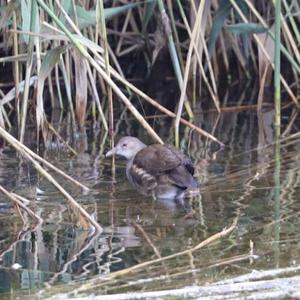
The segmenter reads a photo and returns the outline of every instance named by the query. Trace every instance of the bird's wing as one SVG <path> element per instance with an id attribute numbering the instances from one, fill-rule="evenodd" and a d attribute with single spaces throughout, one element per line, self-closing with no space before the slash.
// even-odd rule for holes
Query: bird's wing
<path id="1" fill-rule="evenodd" d="M 193 178 L 194 170 L 193 165 L 189 157 L 188 157 L 182 152 L 172 146 L 165 146 L 156 144 L 147 147 L 138 152 L 134 159 L 130 170 L 130 174 L 133 182 L 138 185 L 149 191 L 158 185 L 157 179 L 160 184 L 171 184 L 182 188 L 193 187 L 198 187 L 197 181 Z"/>
<path id="2" fill-rule="evenodd" d="M 194 167 L 192 162 L 191 159 L 180 150 L 170 145 L 165 146 L 170 149 L 173 153 L 179 159 L 181 163 L 180 165 L 184 166 L 188 171 L 191 175 L 194 175 Z"/>
<path id="3" fill-rule="evenodd" d="M 136 164 L 132 164 L 132 165 L 129 171 L 130 180 L 142 193 L 146 195 L 150 195 L 152 190 L 154 190 L 157 185 L 157 181 L 155 177 L 142 168 L 138 167 Z"/>
<path id="4" fill-rule="evenodd" d="M 151 145 L 145 148 L 138 152 L 133 162 L 136 165 L 140 168 L 147 170 L 148 173 L 154 176 L 161 174 L 161 173 L 170 171 L 183 164 L 189 172 L 189 173 L 193 174 L 193 166 L 191 160 L 183 153 L 179 150 L 170 145 L 164 146 L 165 145 L 154 144 L 156 145 Z"/>
<path id="5" fill-rule="evenodd" d="M 177 158 L 169 148 L 161 145 L 151 145 L 138 152 L 135 158 L 133 163 L 139 167 L 146 170 L 150 174 L 155 176 L 161 173 L 175 168 L 181 164 L 181 160 Z"/>

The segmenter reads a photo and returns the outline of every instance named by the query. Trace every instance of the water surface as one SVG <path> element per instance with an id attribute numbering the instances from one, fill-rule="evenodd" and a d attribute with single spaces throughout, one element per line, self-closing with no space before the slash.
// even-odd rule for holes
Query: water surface
<path id="1" fill-rule="evenodd" d="M 91 188 L 91 192 L 85 193 L 58 175 L 54 176 L 72 195 L 103 227 L 103 234 L 92 239 L 88 232 L 76 226 L 76 218 L 63 197 L 47 180 L 38 175 L 30 163 L 18 156 L 10 147 L 6 146 L 1 150 L 0 175 L 1 184 L 7 189 L 30 199 L 29 207 L 43 219 L 43 225 L 35 227 L 29 219 L 24 220 L 32 226 L 23 225 L 21 219 L 6 197 L 2 195 L 0 201 L 0 298 L 7 299 L 19 295 L 27 295 L 41 291 L 46 295 L 78 288 L 89 279 L 104 278 L 108 274 L 128 268 L 137 264 L 192 248 L 204 240 L 231 225 L 235 217 L 239 215 L 238 223 L 232 234 L 187 255 L 182 255 L 132 272 L 104 282 L 98 281 L 88 291 L 97 294 L 109 294 L 133 291 L 151 291 L 211 283 L 250 273 L 254 270 L 273 270 L 290 267 L 298 267 L 300 262 L 300 209 L 299 188 L 300 158 L 299 149 L 300 139 L 287 139 L 276 146 L 272 124 L 273 111 L 269 109 L 259 116 L 254 112 L 238 112 L 224 113 L 219 117 L 214 113 L 201 114 L 197 118 L 197 124 L 210 132 L 227 146 L 223 150 L 197 133 L 183 129 L 181 148 L 195 160 L 197 178 L 202 182 L 201 195 L 191 201 L 155 200 L 141 195 L 130 186 L 126 180 L 124 161 L 118 161 L 114 184 L 112 176 L 111 161 L 102 154 L 109 149 L 109 140 L 103 140 L 104 133 L 87 130 L 87 136 L 79 136 L 74 139 L 75 148 L 81 152 L 77 157 L 70 156 L 64 150 L 55 148 L 41 152 L 47 159 L 70 175 Z M 119 125 L 119 136 L 136 135 L 146 142 L 151 142 L 137 126 L 129 126 L 126 117 Z M 163 118 L 155 121 L 154 127 L 165 141 L 172 142 L 172 132 L 167 129 L 168 122 Z"/>

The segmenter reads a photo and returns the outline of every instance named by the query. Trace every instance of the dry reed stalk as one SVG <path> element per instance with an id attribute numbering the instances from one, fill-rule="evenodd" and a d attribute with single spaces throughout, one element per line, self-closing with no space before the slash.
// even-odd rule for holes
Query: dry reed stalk
<path id="1" fill-rule="evenodd" d="M 139 89 L 135 86 L 122 77 L 113 69 L 111 69 L 111 73 L 115 78 L 121 82 L 127 87 L 129 88 L 138 95 L 142 97 L 145 101 L 149 103 L 153 106 L 160 110 L 160 111 L 173 118 L 175 118 L 176 114 L 166 108 L 158 103 Z M 182 118 L 180 118 L 180 122 L 188 126 L 192 129 L 193 129 L 202 135 L 218 143 L 223 146 L 224 144 L 216 138 L 199 127 L 186 120 Z M 103 61 L 99 61 L 100 65 L 103 65 Z"/>
<path id="2" fill-rule="evenodd" d="M 124 23 L 120 32 L 121 35 L 117 44 L 116 49 L 115 51 L 117 56 L 119 56 L 121 52 L 121 49 L 125 35 L 127 27 L 128 27 L 129 21 L 131 17 L 131 10 L 129 10 L 126 15 L 124 22 Z"/>
<path id="3" fill-rule="evenodd" d="M 20 82 L 19 83 L 18 87 L 13 87 L 10 91 L 5 94 L 1 100 L 0 106 L 2 106 L 9 103 L 11 101 L 15 99 L 16 92 L 17 88 L 19 93 L 20 93 L 24 91 L 25 87 L 25 80 Z M 29 81 L 29 86 L 36 84 L 37 78 L 36 76 L 32 76 Z"/>
<path id="4" fill-rule="evenodd" d="M 86 62 L 85 62 L 86 64 L 88 75 L 90 82 L 91 88 L 94 98 L 96 104 L 98 109 L 100 118 L 103 124 L 105 132 L 106 131 L 108 131 L 108 127 L 106 119 L 100 103 L 100 100 L 99 96 L 94 79 L 91 69 L 90 65 Z"/>
<path id="5" fill-rule="evenodd" d="M 19 207 L 21 208 L 29 215 L 33 218 L 36 219 L 38 224 L 42 224 L 44 220 L 37 215 L 29 208 L 20 200 L 17 198 L 15 194 L 8 191 L 1 185 L 0 186 L 0 191 L 4 194 L 14 203 Z M 22 219 L 24 222 L 23 218 Z"/>
<path id="6" fill-rule="evenodd" d="M 119 74 L 124 78 L 125 78 L 125 76 L 117 59 L 116 56 L 111 48 L 109 44 L 108 45 L 108 49 L 109 53 L 114 65 L 115 65 L 115 67 Z"/>
<path id="7" fill-rule="evenodd" d="M 127 55 L 132 52 L 134 52 L 134 50 L 138 50 L 141 46 L 139 44 L 135 44 L 126 48 L 122 51 L 121 50 L 120 54 L 117 56 L 120 57 Z"/>
<path id="8" fill-rule="evenodd" d="M 296 97 L 285 80 L 281 74 L 280 78 L 281 82 L 290 96 L 292 100 L 295 104 L 297 108 L 300 108 L 300 105 Z M 274 64 L 270 58 L 267 52 L 261 42 L 257 36 L 257 34 L 253 34 L 255 40 L 257 44 L 261 49 L 268 60 L 269 60 L 272 67 L 274 70 Z M 230 0 L 231 3 L 245 24 L 249 23 L 248 19 L 246 17 L 234 0 Z M 253 6 L 248 0 L 245 0 L 245 1 L 251 10 L 252 11 L 253 11 L 257 18 L 259 15 L 256 10 Z M 260 16 L 259 21 L 263 20 Z M 265 24 L 264 20 L 263 22 L 263 26 Z"/>
<path id="9" fill-rule="evenodd" d="M 257 36 L 268 53 L 271 60 L 274 61 L 274 42 L 273 40 L 268 33 L 264 33 Z M 262 81 L 264 73 L 265 72 L 267 67 L 270 66 L 270 62 L 265 56 L 263 52 L 259 46 L 258 49 L 258 55 L 257 53 L 258 59 L 258 71 L 260 83 Z M 273 71 L 272 68 L 268 68 L 268 71 L 266 75 L 265 84 L 271 84 L 272 77 L 271 76 Z M 272 28 L 269 30 L 273 30 L 273 26 Z"/>
<path id="10" fill-rule="evenodd" d="M 72 87 L 72 82 L 74 82 L 72 79 L 74 78 L 73 74 L 73 70 L 72 66 L 76 67 L 72 64 L 71 55 L 71 51 L 70 47 L 65 53 L 65 54 L 61 56 L 64 58 L 64 65 L 66 74 L 65 75 L 69 86 L 71 87 L 68 87 L 71 91 Z M 68 41 L 64 42 L 67 44 Z M 73 101 L 72 104 L 73 106 Z M 57 1 L 59 0 L 55 0 Z M 73 120 L 75 121 L 75 119 Z M 75 124 L 77 123 L 73 123 Z M 72 98 L 71 99 L 72 101 Z"/>
<path id="11" fill-rule="evenodd" d="M 203 32 L 199 29 L 199 34 L 198 32 L 194 40 L 192 37 L 192 33 L 184 12 L 183 9 L 180 9 L 181 16 L 184 22 L 185 26 L 190 38 L 190 44 L 193 48 L 194 53 L 195 53 L 200 70 L 200 74 L 201 74 L 210 94 L 218 111 L 220 111 L 220 106 L 217 94 L 217 89 L 216 84 L 215 77 L 208 52 L 206 44 L 204 38 Z M 202 62 L 202 51 L 199 51 L 199 38 L 201 39 L 201 43 L 200 44 L 202 45 L 201 50 L 203 49 L 205 54 L 210 76 L 211 77 L 212 87 L 211 86 L 205 72 Z M 197 26 L 196 22 L 194 26 Z"/>
<path id="12" fill-rule="evenodd" d="M 64 140 L 61 136 L 49 122 L 47 122 L 47 125 L 50 131 L 52 131 L 52 132 L 63 144 L 73 155 L 77 156 L 78 154 L 69 144 L 68 142 Z"/>
<path id="13" fill-rule="evenodd" d="M 157 0 L 158 4 L 158 7 L 161 15 L 161 19 L 165 34 L 166 34 L 168 42 L 168 46 L 171 59 L 175 74 L 177 80 L 179 85 L 180 90 L 182 90 L 184 83 L 184 81 L 182 75 L 180 63 L 178 57 L 174 43 L 172 31 L 170 27 L 169 20 L 169 18 L 164 7 L 164 2 L 161 0 Z M 194 117 L 193 112 L 190 106 L 190 104 L 186 96 L 183 100 L 181 110 L 181 112 L 184 104 L 185 108 L 185 109 L 188 115 L 191 119 Z M 181 105 L 179 102 L 179 106 Z"/>
<path id="14" fill-rule="evenodd" d="M 53 19 L 64 32 L 67 36 L 74 44 L 81 53 L 87 60 L 97 71 L 105 81 L 109 84 L 112 89 L 120 98 L 125 104 L 131 112 L 137 119 L 140 123 L 153 138 L 159 143 L 163 144 L 163 141 L 161 139 L 152 128 L 145 120 L 136 108 L 132 104 L 122 91 L 120 89 L 111 79 L 107 74 L 100 66 L 90 55 L 81 43 L 77 40 L 75 40 L 73 34 L 67 30 L 65 26 L 47 6 L 43 0 L 37 0 L 39 4 Z M 61 11 L 71 27 L 72 27 L 79 36 L 82 36 L 81 32 L 78 29 L 62 7 L 61 6 Z"/>
<path id="15" fill-rule="evenodd" d="M 184 66 L 182 52 L 180 46 L 180 41 L 179 36 L 176 25 L 174 14 L 174 10 L 173 5 L 171 0 L 167 0 L 167 5 L 170 16 L 172 29 L 174 35 L 175 45 L 179 60 L 181 69 L 181 72 L 183 72 Z"/>
<path id="16" fill-rule="evenodd" d="M 26 71 L 24 83 L 24 90 L 22 102 L 21 116 L 19 137 L 21 142 L 23 142 L 24 138 L 26 122 L 28 103 L 29 91 L 30 83 L 29 85 L 30 80 L 33 63 L 33 54 L 32 56 L 33 50 L 33 45 L 29 47 L 28 54 L 26 64 Z"/>
<path id="17" fill-rule="evenodd" d="M 162 257 L 159 251 L 150 238 L 143 228 L 142 226 L 135 222 L 132 222 L 132 225 L 139 230 L 147 242 L 153 250 L 153 251 L 158 258 L 162 258 Z"/>
<path id="18" fill-rule="evenodd" d="M 282 134 L 282 138 L 283 137 L 287 136 L 290 132 L 292 128 L 292 127 L 297 119 L 297 118 L 299 114 L 299 110 L 295 109 L 293 112 L 290 120 L 289 123 L 286 128 Z"/>
<path id="19" fill-rule="evenodd" d="M 300 62 L 300 53 L 299 48 L 296 41 L 295 41 L 291 32 L 286 21 L 285 20 L 284 16 L 281 13 L 281 19 L 283 30 L 286 35 L 291 47 L 298 62 L 299 64 Z"/>
<path id="20" fill-rule="evenodd" d="M 83 286 L 78 289 L 78 292 L 86 290 L 93 287 L 98 282 L 102 282 L 106 285 L 108 281 L 133 272 L 140 269 L 148 267 L 154 264 L 160 263 L 173 258 L 179 257 L 183 255 L 188 255 L 193 252 L 202 248 L 218 240 L 231 233 L 235 228 L 239 219 L 239 215 L 233 220 L 233 221 L 230 227 L 226 228 L 219 232 L 209 237 L 195 246 L 189 249 L 166 256 L 141 263 L 136 265 L 107 275 L 96 279 L 92 279 L 87 283 Z"/>
<path id="21" fill-rule="evenodd" d="M 76 115 L 79 126 L 80 129 L 84 128 L 85 123 L 86 119 L 88 90 L 88 79 L 87 72 L 86 61 L 81 55 L 77 49 L 74 49 L 73 54 L 73 58 L 75 70 L 74 74 L 75 78 L 76 95 L 75 96 L 75 107 Z"/>
<path id="22" fill-rule="evenodd" d="M 226 50 L 224 34 L 223 32 L 220 36 L 221 54 L 222 52 L 223 61 L 226 72 L 228 73 L 229 69 L 230 69 L 229 66 L 230 65 L 229 62 L 228 54 Z"/>
<path id="23" fill-rule="evenodd" d="M 111 80 L 110 67 L 109 57 L 109 53 L 107 37 L 107 33 L 105 20 L 104 13 L 104 5 L 103 0 L 97 0 L 96 11 L 97 25 L 99 28 L 99 32 L 101 32 L 101 41 L 103 45 L 102 47 L 104 50 L 104 54 L 105 70 L 108 78 Z M 107 82 L 108 107 L 109 113 L 109 126 L 110 144 L 111 148 L 114 148 L 115 143 L 114 138 L 114 125 L 113 98 L 112 89 L 111 85 Z M 113 155 L 112 158 L 112 165 L 111 169 L 113 180 L 115 181 L 116 168 L 115 167 L 115 155 Z"/>
<path id="24" fill-rule="evenodd" d="M 24 197 L 17 194 L 13 192 L 10 193 L 18 199 L 25 204 L 28 204 L 33 201 L 27 199 Z"/>
<path id="25" fill-rule="evenodd" d="M 34 157 L 27 152 L 24 148 L 27 148 L 19 142 L 7 132 L 2 128 L 0 126 L 0 134 L 2 137 L 4 139 L 23 156 L 31 162 L 40 174 L 44 176 L 47 180 L 55 186 L 67 200 L 70 205 L 76 213 L 78 212 L 87 222 L 93 225 L 96 232 L 101 234 L 102 228 L 77 202 L 47 171 L 33 158 Z"/>
<path id="26" fill-rule="evenodd" d="M 5 134 L 9 136 L 9 138 L 12 142 L 24 151 L 28 153 L 31 157 L 39 161 L 56 172 L 72 182 L 81 188 L 86 191 L 87 191 L 91 190 L 86 186 L 65 173 L 61 170 L 50 163 L 46 160 L 41 157 L 32 151 L 27 147 L 16 139 L 2 128 L 0 126 L 0 133 L 1 135 Z"/>
<path id="27" fill-rule="evenodd" d="M 16 91 L 15 100 L 16 100 L 15 104 L 17 115 L 17 121 L 19 127 L 20 125 L 20 107 L 19 96 L 19 92 L 18 88 L 20 80 L 19 75 L 19 63 L 17 59 L 15 62 L 14 60 L 14 75 Z M 13 33 L 13 53 L 16 58 L 19 54 L 18 39 L 17 33 Z M 16 17 L 16 13 L 14 10 L 13 15 L 13 29 L 16 30 L 17 30 L 17 22 Z"/>
<path id="28" fill-rule="evenodd" d="M 4 128 L 5 128 L 5 121 L 8 121 L 8 124 L 10 128 L 11 126 L 6 114 L 4 107 L 2 107 L 4 106 L 0 107 L 0 126 Z"/>
<path id="29" fill-rule="evenodd" d="M 114 82 L 110 79 L 102 68 L 95 61 L 87 52 L 87 56 L 88 60 L 102 76 L 106 82 L 108 82 L 114 91 L 120 98 L 131 112 L 145 129 L 156 141 L 162 144 L 163 144 L 163 142 L 153 129 L 145 120 L 143 117 L 130 101 Z"/>
<path id="30" fill-rule="evenodd" d="M 93 67 L 93 70 L 86 60 L 86 64 L 88 69 L 88 75 L 90 79 L 90 83 L 92 87 L 94 98 L 95 101 L 92 104 L 92 110 L 93 126 L 95 126 L 98 119 L 98 121 L 102 121 L 105 130 L 108 131 L 108 124 L 105 118 L 102 107 L 99 102 L 104 102 L 104 97 L 106 89 L 104 80 L 101 77 L 96 71 Z M 95 44 L 98 45 L 100 40 L 98 20 L 99 19 L 96 15 L 96 21 L 97 23 L 95 28 L 94 39 Z M 100 90 L 103 93 L 101 101 L 97 91 L 96 84 L 97 80 L 99 82 Z M 96 108 L 98 108 L 99 117 L 97 119 Z M 104 51 L 101 47 L 102 53 L 104 52 Z M 90 28 L 90 31 L 92 31 L 92 28 Z"/>
<path id="31" fill-rule="evenodd" d="M 55 98 L 53 86 L 51 75 L 47 76 L 48 89 L 49 89 L 50 98 L 52 111 L 56 108 Z"/>
<path id="32" fill-rule="evenodd" d="M 297 22 L 294 20 L 293 15 L 291 11 L 292 6 L 289 7 L 286 0 L 283 0 L 283 4 L 290 23 L 294 33 L 295 38 L 296 37 L 298 45 L 300 44 L 300 33 Z"/>
<path id="33" fill-rule="evenodd" d="M 105 68 L 108 77 L 111 79 L 110 70 L 109 54 L 107 37 L 107 33 L 104 14 L 104 7 L 103 0 L 97 0 L 96 7 L 96 14 L 98 31 L 99 32 L 101 33 L 100 38 L 101 36 L 100 42 L 103 44 L 102 47 L 104 51 L 103 56 L 104 56 Z M 107 83 L 107 91 L 109 107 L 109 128 L 112 139 L 112 147 L 114 142 L 113 136 L 114 134 L 114 122 L 113 107 L 112 90 L 111 86 Z"/>
<path id="34" fill-rule="evenodd" d="M 181 88 L 181 93 L 178 105 L 175 121 L 174 125 L 175 129 L 175 144 L 178 148 L 179 144 L 179 128 L 180 120 L 186 95 L 186 89 L 188 81 L 189 72 L 191 64 L 192 53 L 193 48 L 192 45 L 194 44 L 198 34 L 199 34 L 199 30 L 201 22 L 204 6 L 204 0 L 201 0 L 198 10 L 197 15 L 192 34 L 189 48 L 186 60 L 184 76 L 183 81 Z"/>
<path id="35" fill-rule="evenodd" d="M 71 85 L 70 80 L 67 74 L 67 69 L 62 56 L 60 59 L 60 61 L 59 66 L 62 73 L 63 78 L 67 96 L 68 102 L 69 107 L 72 119 L 72 123 L 75 128 L 76 121 L 74 109 L 73 102 L 72 103 Z M 66 60 L 67 61 L 68 61 L 67 57 Z"/>
<path id="36" fill-rule="evenodd" d="M 18 54 L 10 56 L 2 57 L 0 57 L 0 63 L 13 62 L 13 63 L 17 61 L 26 62 L 27 56 L 27 54 L 22 54 L 18 53 Z M 9 30 L 9 32 L 14 33 L 21 33 L 20 31 L 16 30 Z M 15 83 L 11 83 L 11 85 L 15 85 Z M 3 83 L 1 83 L 1 86 L 3 86 Z M 6 86 L 5 83 L 4 86 Z"/>
<path id="37" fill-rule="evenodd" d="M 299 89 L 299 81 L 300 83 L 299 77 L 300 73 L 297 72 L 297 70 L 294 70 L 296 69 L 292 67 L 291 70 L 293 74 L 294 80 L 295 81 L 291 84 L 290 85 L 291 88 L 293 84 L 296 84 L 298 87 Z M 293 52 L 291 48 L 291 46 L 288 40 L 287 34 L 283 31 L 283 38 L 285 42 L 287 49 L 288 53 L 292 53 Z M 299 62 L 300 64 L 300 61 Z"/>
<path id="38" fill-rule="evenodd" d="M 269 65 L 266 65 L 265 68 L 264 72 L 261 79 L 260 80 L 260 85 L 258 97 L 257 104 L 257 111 L 260 112 L 261 112 L 263 104 L 263 102 L 264 88 L 268 71 L 269 67 Z"/>
<path id="39" fill-rule="evenodd" d="M 28 105 L 29 89 L 30 85 L 29 84 L 31 76 L 33 66 L 34 48 L 39 51 L 38 42 L 34 36 L 30 35 L 29 37 L 28 44 L 28 54 L 26 63 L 26 67 L 25 84 L 23 98 L 20 128 L 19 135 L 20 141 L 23 142 L 24 138 L 26 123 Z M 38 16 L 39 16 L 38 11 L 38 9 L 36 1 L 32 1 L 34 2 L 30 2 L 30 6 L 31 10 L 30 15 L 30 32 L 36 32 L 36 25 L 38 21 L 37 15 Z M 38 58 L 38 52 L 36 55 L 37 55 Z"/>
<path id="40" fill-rule="evenodd" d="M 220 105 L 217 94 L 217 86 L 214 73 L 211 62 L 210 56 L 208 52 L 208 48 L 204 38 L 205 36 L 205 30 L 207 27 L 207 21 L 209 18 L 210 14 L 209 14 L 211 10 L 210 9 L 212 4 L 212 0 L 207 0 L 209 1 L 205 1 L 205 5 L 203 10 L 203 14 L 201 22 L 201 30 L 199 30 L 199 34 L 197 37 L 196 45 L 194 45 L 194 50 L 197 56 L 199 56 L 202 58 L 202 52 L 204 51 L 205 56 L 208 69 L 211 80 L 212 88 L 209 84 L 208 88 L 212 90 L 210 92 L 211 96 L 218 111 L 220 107 Z M 205 77 L 208 84 L 208 81 L 206 74 L 202 65 L 202 60 L 197 57 L 199 65 L 203 70 L 200 69 L 202 76 L 206 76 Z M 197 12 L 196 7 L 194 1 L 192 1 L 192 4 L 193 10 L 196 16 Z M 184 15 L 184 11 L 185 10 L 181 9 L 183 15 Z M 197 53 L 198 51 L 201 55 L 198 55 Z M 190 35 L 189 33 L 190 37 L 191 39 L 191 33 Z M 190 30 L 189 28 L 189 32 L 191 32 Z M 177 2 L 180 3 L 180 1 Z"/>
<path id="41" fill-rule="evenodd" d="M 296 57 L 297 57 L 299 63 L 300 61 L 300 55 L 299 51 L 297 47 L 297 43 L 294 40 L 287 24 L 286 24 L 284 16 L 281 14 L 282 21 L 283 23 L 283 27 L 289 37 L 288 36 L 289 41 L 291 44 Z M 267 28 L 267 25 L 265 21 L 254 6 L 249 0 L 245 0 L 245 1 L 249 8 L 257 18 L 263 26 Z M 298 26 L 294 27 L 293 27 L 295 35 L 298 41 L 298 44 L 300 41 L 300 34 L 297 27 Z M 291 24 L 293 25 L 293 23 L 290 17 Z M 285 0 L 283 2 L 286 6 L 286 2 Z M 274 0 L 272 1 L 274 5 Z"/>
<path id="42" fill-rule="evenodd" d="M 257 255 L 249 254 L 243 254 L 245 255 L 240 255 L 220 260 L 210 265 L 199 268 L 189 268 L 188 270 L 170 274 L 165 275 L 161 275 L 157 277 L 151 277 L 151 281 L 152 283 L 156 281 L 157 282 L 161 281 L 164 282 L 171 279 L 179 277 L 183 278 L 182 277 L 182 276 L 191 274 L 194 275 L 198 273 L 203 273 L 207 270 L 214 268 L 220 267 L 226 265 L 230 265 L 241 261 L 257 259 L 258 257 Z M 117 281 L 113 282 L 118 288 L 118 289 L 122 289 L 134 286 L 135 285 L 139 285 L 143 284 L 143 279 L 139 279 L 136 281 L 131 281 L 127 283 L 120 285 L 120 282 Z M 122 294 L 116 294 L 115 296 L 120 298 Z M 142 297 L 143 292 L 139 293 Z M 110 286 L 110 289 L 114 288 Z M 204 299 L 207 300 L 209 299 Z"/>
<path id="43" fill-rule="evenodd" d="M 63 105 L 62 94 L 60 85 L 59 74 L 59 69 L 57 63 L 55 66 L 55 77 L 56 87 L 58 95 L 59 103 L 59 107 L 62 111 L 64 107 Z"/>

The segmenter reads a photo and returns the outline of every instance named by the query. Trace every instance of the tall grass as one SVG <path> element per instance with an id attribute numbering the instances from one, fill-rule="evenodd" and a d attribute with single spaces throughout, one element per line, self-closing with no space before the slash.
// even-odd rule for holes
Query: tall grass
<path id="1" fill-rule="evenodd" d="M 219 100 L 220 84 L 225 77 L 230 82 L 244 77 L 255 78 L 260 74 L 260 92 L 258 110 L 263 108 L 263 86 L 270 83 L 270 66 L 275 68 L 274 93 L 276 100 L 276 124 L 279 124 L 281 105 L 278 99 L 283 95 L 279 89 L 280 81 L 288 95 L 282 99 L 285 104 L 292 100 L 295 107 L 299 108 L 299 100 L 296 95 L 299 87 L 300 64 L 299 39 L 297 3 L 283 1 L 283 12 L 278 6 L 281 1 L 264 3 L 234 0 L 212 1 L 180 1 L 172 2 L 159 0 L 137 1 L 112 1 L 95 0 L 87 1 L 30 0 L 26 1 L 9 2 L 1 8 L 0 26 L 3 39 L 0 63 L 12 64 L 11 73 L 6 76 L 14 79 L 15 89 L 10 91 L 8 83 L 2 82 L 1 124 L 7 127 L 11 122 L 6 113 L 15 110 L 20 140 L 23 142 L 29 108 L 36 111 L 37 131 L 43 130 L 48 120 L 49 112 L 57 107 L 70 110 L 75 130 L 84 127 L 89 119 L 93 120 L 94 126 L 100 126 L 105 130 L 110 129 L 111 137 L 114 133 L 114 125 L 117 121 L 114 112 L 121 101 L 155 141 L 163 143 L 137 108 L 134 99 L 136 94 L 143 95 L 144 99 L 165 113 L 167 109 L 131 84 L 124 62 L 138 56 L 138 65 L 149 63 L 151 73 L 151 50 L 155 57 L 163 55 L 162 48 L 167 48 L 172 62 L 171 68 L 176 79 L 181 94 L 173 103 L 174 111 L 167 114 L 175 118 L 174 125 L 176 142 L 179 146 L 179 126 L 181 122 L 194 126 L 182 118 L 186 116 L 192 120 L 196 108 L 202 105 L 202 98 L 208 98 L 219 113 L 227 104 Z M 281 52 L 287 62 L 284 70 L 280 70 Z M 282 36 L 278 28 L 280 21 L 284 22 Z M 49 91 L 52 98 L 50 102 L 45 96 L 45 91 Z M 211 138 L 209 134 L 199 128 L 199 132 Z M 158 38 L 163 42 L 161 47 L 157 45 Z M 15 98 L 15 107 L 9 105 Z M 274 60 L 271 49 L 276 51 Z M 272 30 L 275 23 L 275 36 Z M 37 76 L 37 81 L 32 80 Z"/>

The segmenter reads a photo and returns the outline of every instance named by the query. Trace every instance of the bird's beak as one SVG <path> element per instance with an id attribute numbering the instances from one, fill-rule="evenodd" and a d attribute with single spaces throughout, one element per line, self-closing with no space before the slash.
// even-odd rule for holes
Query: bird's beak
<path id="1" fill-rule="evenodd" d="M 114 147 L 114 148 L 107 152 L 105 156 L 107 158 L 112 156 L 116 154 L 117 152 L 117 147 Z"/>

